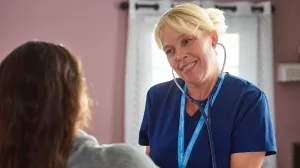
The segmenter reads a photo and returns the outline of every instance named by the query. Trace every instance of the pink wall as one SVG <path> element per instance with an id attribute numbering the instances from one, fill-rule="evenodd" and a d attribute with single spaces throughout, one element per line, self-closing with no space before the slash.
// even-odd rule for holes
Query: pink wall
<path id="1" fill-rule="evenodd" d="M 282 84 L 275 82 L 275 96 L 276 124 L 276 129 L 278 149 L 278 168 L 292 168 L 293 156 L 292 146 L 294 142 L 300 142 L 300 121 L 299 123 L 300 115 L 299 105 L 300 103 L 300 83 L 290 84 Z M 300 0 L 273 0 L 273 2 L 276 6 L 276 12 L 274 15 L 274 20 L 273 24 L 274 28 L 274 59 L 275 63 L 286 62 L 296 62 L 298 59 L 298 55 L 297 51 L 300 44 L 300 18 L 299 20 L 300 12 L 299 8 L 300 6 Z"/>
<path id="2" fill-rule="evenodd" d="M 50 1 L 34 0 L 19 1 L 13 0 L 6 1 L 2 0 L 0 2 L 0 55 L 5 56 L 8 52 L 21 43 L 33 39 L 37 39 L 61 43 L 70 48 L 73 52 L 81 57 L 87 80 L 93 97 L 98 104 L 94 108 L 93 113 L 92 132 L 98 139 L 102 143 L 123 142 L 123 93 L 125 61 L 126 41 L 127 13 L 118 9 L 119 0 L 91 0 L 87 2 L 80 0 L 64 1 L 54 0 Z"/>

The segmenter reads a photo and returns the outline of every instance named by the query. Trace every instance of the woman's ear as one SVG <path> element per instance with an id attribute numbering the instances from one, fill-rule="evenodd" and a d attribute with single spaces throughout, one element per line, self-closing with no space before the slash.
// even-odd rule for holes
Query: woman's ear
<path id="1" fill-rule="evenodd" d="M 215 49 L 218 42 L 218 35 L 215 31 L 214 33 L 212 33 L 211 37 L 213 49 L 214 47 Z"/>

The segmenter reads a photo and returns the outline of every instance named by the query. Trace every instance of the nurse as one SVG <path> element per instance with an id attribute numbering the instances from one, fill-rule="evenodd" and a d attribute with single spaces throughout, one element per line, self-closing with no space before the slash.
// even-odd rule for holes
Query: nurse
<path id="1" fill-rule="evenodd" d="M 214 152 L 211 152 L 210 142 L 206 125 L 204 124 L 191 148 L 187 148 L 191 140 L 198 123 L 201 118 L 201 112 L 195 104 L 186 99 L 173 80 L 153 86 L 149 90 L 147 94 L 145 111 L 139 134 L 139 144 L 146 147 L 146 152 L 159 167 L 164 168 L 197 168 L 212 168 L 212 154 L 214 154 L 217 168 L 260 168 L 266 156 L 276 154 L 276 142 L 266 94 L 248 81 L 227 73 L 220 74 L 221 69 L 219 65 L 216 50 L 219 35 L 226 32 L 227 26 L 223 12 L 213 8 L 205 9 L 193 4 L 186 3 L 174 7 L 161 17 L 155 30 L 155 36 L 157 44 L 165 53 L 171 67 L 180 77 L 177 81 L 182 88 L 186 88 L 186 93 L 197 100 L 204 100 L 201 105 L 204 109 L 208 102 L 209 93 L 216 95 L 215 101 L 211 103 L 210 120 Z M 216 96 L 217 86 L 221 86 Z M 182 135 L 183 141 L 178 140 Z M 178 123 L 184 123 L 182 127 Z"/>

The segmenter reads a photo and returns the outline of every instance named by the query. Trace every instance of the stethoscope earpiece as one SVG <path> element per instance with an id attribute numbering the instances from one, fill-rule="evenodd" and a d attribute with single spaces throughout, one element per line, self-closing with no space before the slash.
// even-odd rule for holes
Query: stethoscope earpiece
<path id="1" fill-rule="evenodd" d="M 213 40 L 212 45 L 214 48 L 215 48 L 218 43 L 214 41 Z"/>

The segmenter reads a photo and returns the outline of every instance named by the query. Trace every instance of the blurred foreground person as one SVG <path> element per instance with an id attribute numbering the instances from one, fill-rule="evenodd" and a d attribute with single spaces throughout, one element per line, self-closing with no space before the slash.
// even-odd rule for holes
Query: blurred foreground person
<path id="1" fill-rule="evenodd" d="M 61 46 L 45 42 L 34 41 L 23 44 L 10 53 L 0 64 L 0 162 L 1 168 L 100 168 L 114 168 L 118 167 L 127 168 L 151 168 L 156 167 L 149 157 L 141 153 L 136 149 L 126 145 L 115 145 L 105 146 L 99 145 L 95 138 L 85 133 L 82 129 L 87 126 L 90 116 L 90 105 L 83 73 L 78 59 L 65 48 Z"/>

